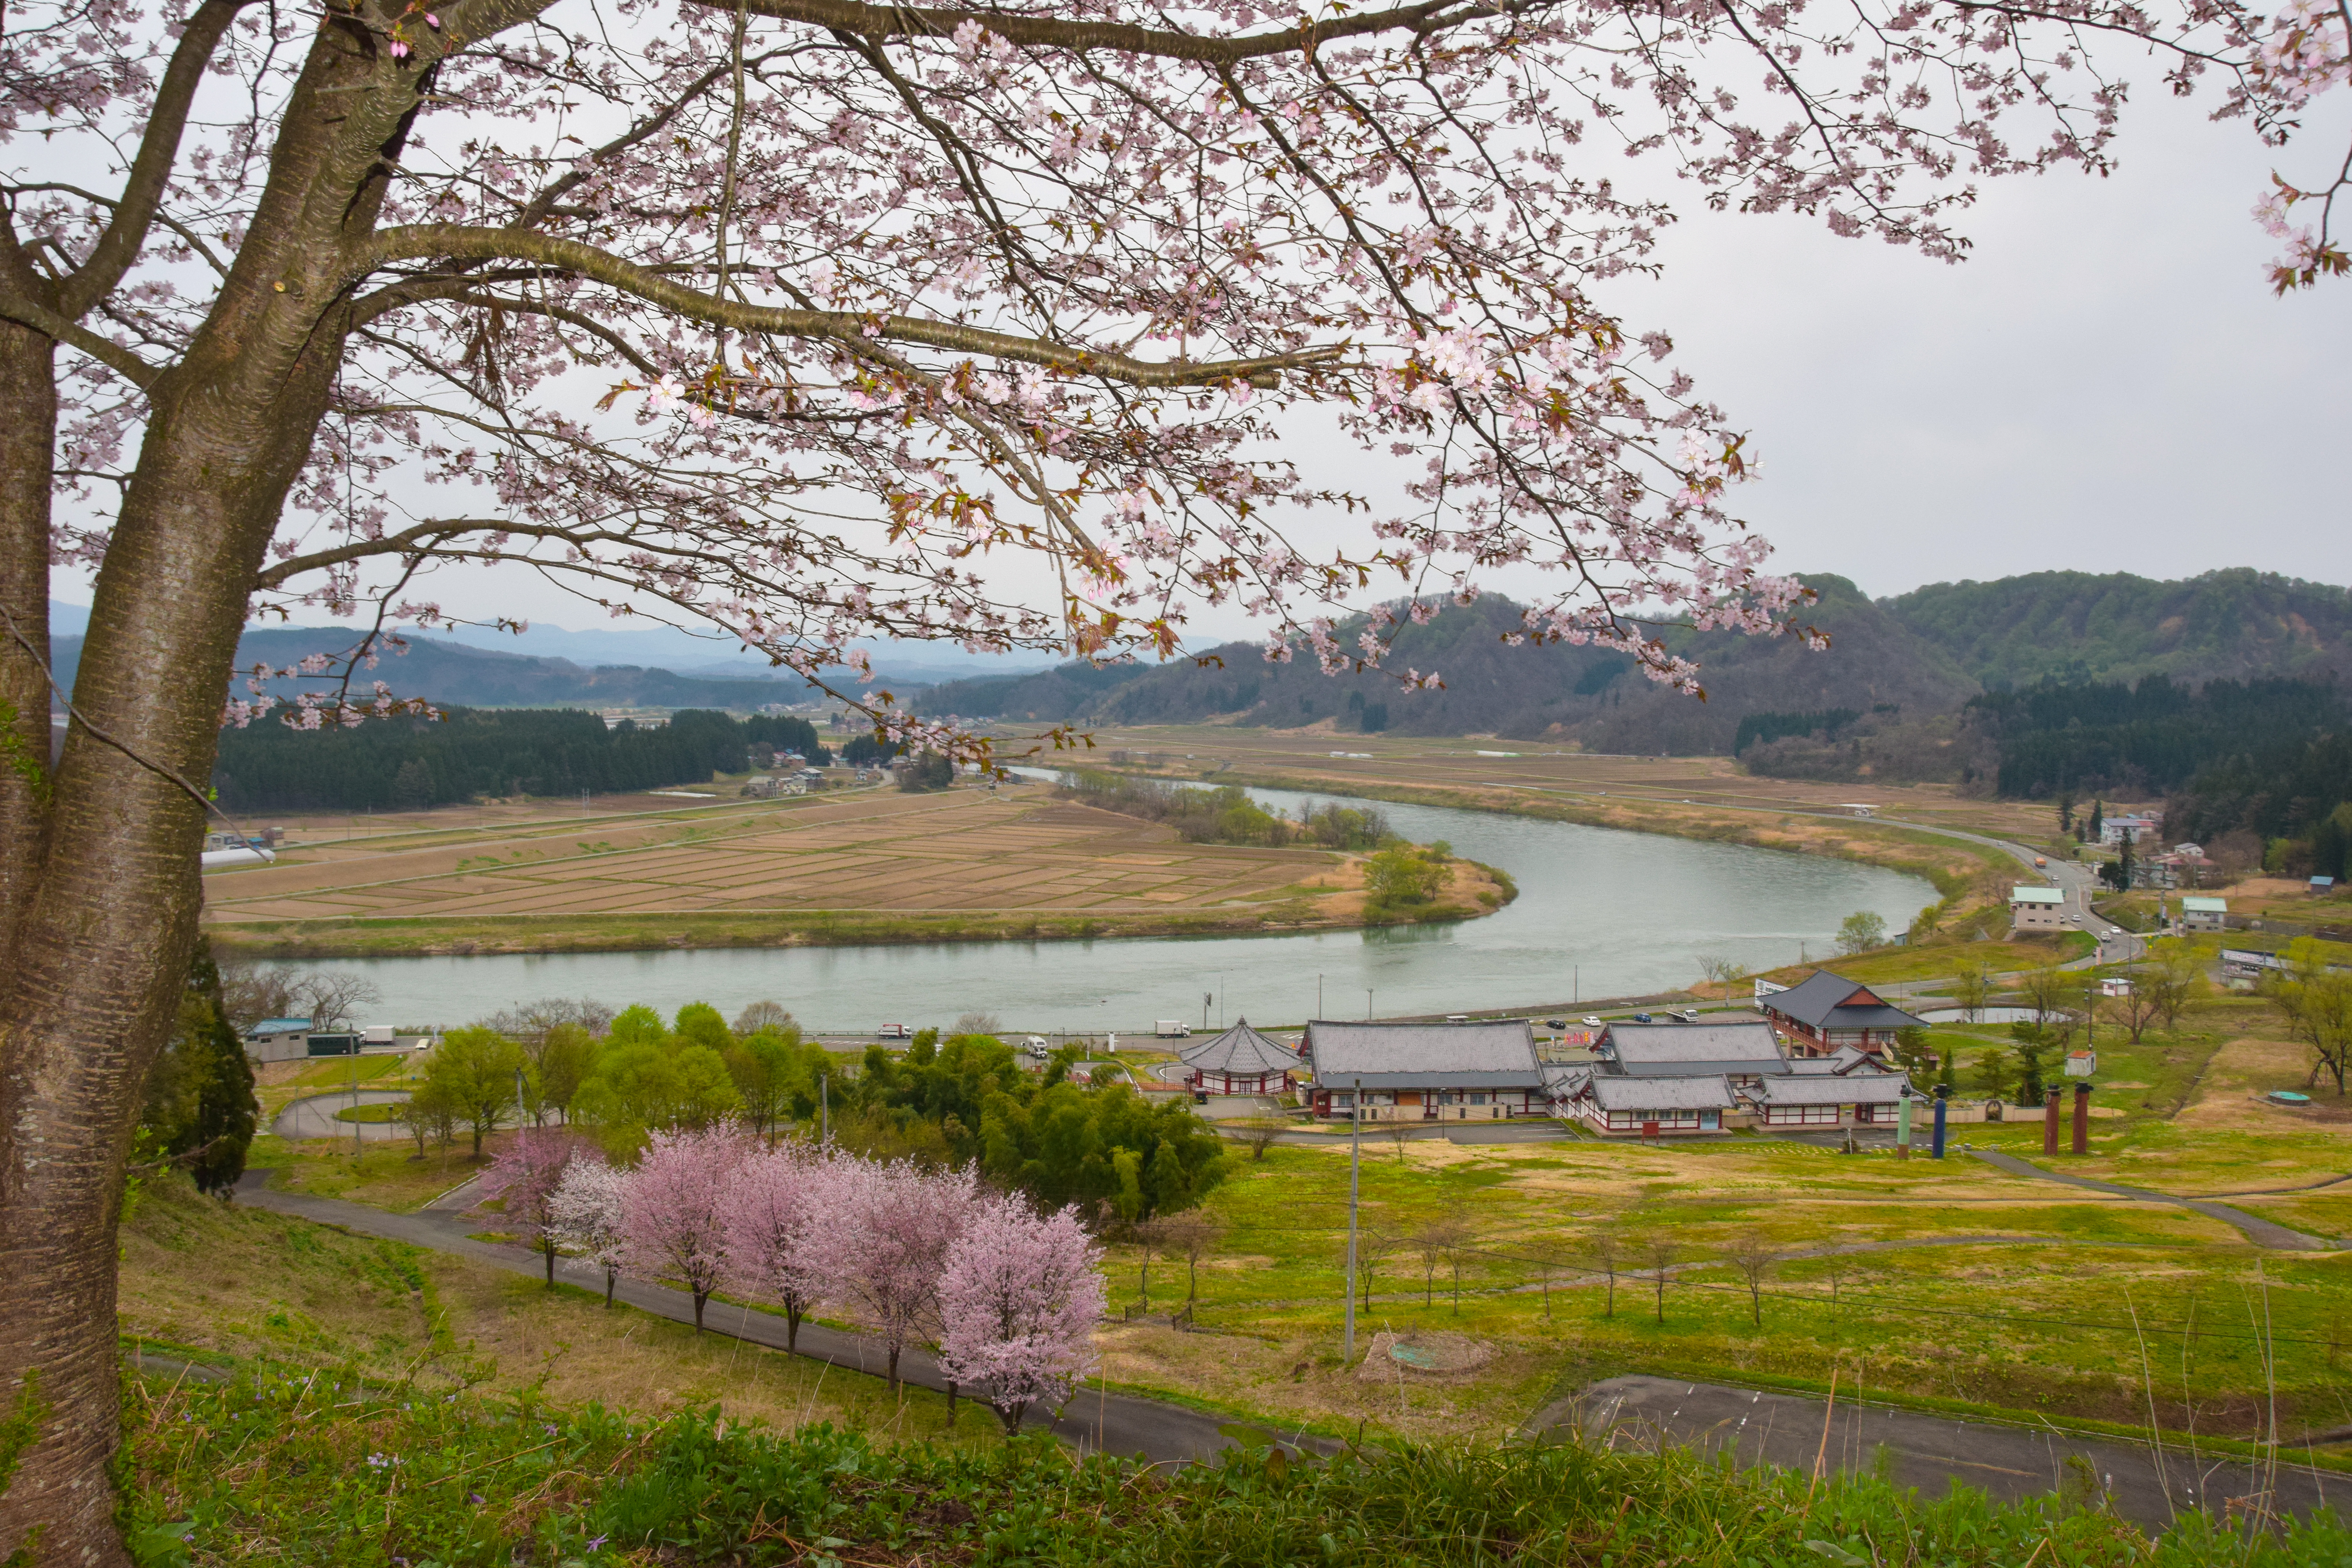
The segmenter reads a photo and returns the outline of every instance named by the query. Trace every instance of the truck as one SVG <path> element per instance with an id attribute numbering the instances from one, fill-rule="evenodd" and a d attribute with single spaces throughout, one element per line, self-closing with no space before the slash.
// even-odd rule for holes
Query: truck
<path id="1" fill-rule="evenodd" d="M 1157 1020 L 1154 1031 L 1156 1037 L 1169 1038 L 1188 1037 L 1191 1031 L 1188 1026 L 1181 1020 Z"/>
<path id="2" fill-rule="evenodd" d="M 2048 863 L 2046 858 L 2042 856 L 2036 856 L 2033 860 L 2033 864 L 2036 868 L 2046 868 Z"/>
<path id="3" fill-rule="evenodd" d="M 877 1037 L 882 1039 L 910 1039 L 914 1032 L 909 1025 L 902 1024 L 886 1024 L 877 1030 Z"/>

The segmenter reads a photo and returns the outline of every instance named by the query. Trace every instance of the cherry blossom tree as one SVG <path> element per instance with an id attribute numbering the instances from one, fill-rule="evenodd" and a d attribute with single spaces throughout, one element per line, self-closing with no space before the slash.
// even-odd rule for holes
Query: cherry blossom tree
<path id="1" fill-rule="evenodd" d="M 551 1203 L 580 1148 L 573 1135 L 553 1129 L 523 1129 L 494 1157 L 481 1182 L 481 1204 L 503 1199 L 501 1220 L 543 1257 L 547 1288 L 552 1288 L 555 1260 L 562 1242 Z"/>
<path id="2" fill-rule="evenodd" d="M 948 1252 L 939 1288 L 941 1369 L 953 1383 L 969 1386 L 997 1413 L 1011 1436 L 1033 1403 L 1060 1406 L 1084 1373 L 1106 1301 L 1099 1248 L 1091 1242 L 1073 1208 L 1043 1216 L 1017 1196 L 984 1206 Z"/>
<path id="3" fill-rule="evenodd" d="M 625 1235 L 621 1222 L 628 1176 L 591 1149 L 575 1153 L 549 1200 L 549 1224 L 560 1246 L 604 1270 L 606 1285 L 604 1306 L 611 1309 L 617 1276 L 625 1258 Z"/>
<path id="4" fill-rule="evenodd" d="M 721 1202 L 730 1266 L 745 1287 L 775 1300 L 786 1311 L 788 1352 L 796 1349 L 797 1330 L 804 1314 L 824 1293 L 828 1277 L 814 1266 L 818 1254 L 817 1228 L 833 1222 L 826 1198 L 845 1157 L 822 1153 L 803 1144 L 789 1142 L 749 1155 L 734 1174 Z"/>
<path id="5" fill-rule="evenodd" d="M 57 1558 L 121 1563 L 109 1466 L 120 1433 L 114 1295 L 116 1202 L 142 1085 L 168 1035 L 202 900 L 195 860 L 220 724 L 279 716 L 309 728 L 400 710 L 398 626 L 450 624 L 436 584 L 485 564 L 536 572 L 616 615 L 653 615 L 740 641 L 823 681 L 877 636 L 1114 658 L 1181 657 L 1195 610 L 1237 606 L 1261 620 L 1266 658 L 1388 668 L 1389 634 L 1508 569 L 1551 574 L 1512 637 L 1622 647 L 1654 679 L 1696 691 L 1701 675 L 1655 637 L 1660 622 L 1804 636 L 1800 591 L 1727 510 L 1749 458 L 1745 431 L 1664 364 L 1671 340 L 1615 317 L 1603 298 L 1674 215 L 1619 183 L 1625 153 L 1651 155 L 1709 203 L 1817 213 L 1835 229 L 1959 255 L 1951 218 L 1983 176 L 2102 159 L 2123 90 L 2083 47 L 2103 33 L 2160 45 L 2180 86 L 2206 74 L 2274 142 L 2345 72 L 2344 12 L 2301 1 L 2279 17 L 2214 0 L 2160 14 L 2130 0 L 1864 0 L 1832 17 L 1778 5 L 1633 5 L 1601 0 L 1390 0 L 1289 11 L 1234 0 L 1150 10 L 1107 0 L 933 7 L 821 0 L 331 0 L 313 9 L 236 0 L 24 0 L 0 25 L 0 133 L 10 149 L 0 267 L 0 1403 L 37 1381 L 46 1415 L 0 1502 L 0 1556 L 38 1525 Z M 230 690 L 241 628 L 303 609 L 349 620 L 348 647 Z M 61 754 L 51 763 L 50 573 L 91 572 L 93 603 Z M 2277 191 L 2285 287 L 2344 268 L 2326 223 L 2341 184 Z M 885 735 L 959 758 L 990 758 L 988 744 L 842 682 Z M 1349 642 L 1339 621 L 1370 592 L 1386 596 Z"/>
<path id="6" fill-rule="evenodd" d="M 731 1276 L 724 1208 L 727 1192 L 740 1168 L 747 1150 L 744 1141 L 732 1128 L 722 1127 L 656 1132 L 623 1184 L 621 1210 L 622 1270 L 643 1280 L 674 1280 L 691 1293 L 697 1333 L 702 1332 L 707 1300 Z"/>
<path id="7" fill-rule="evenodd" d="M 828 1282 L 825 1293 L 845 1299 L 860 1310 L 884 1344 L 889 1386 L 898 1389 L 900 1353 L 936 1320 L 938 1294 L 948 1253 L 978 1213 L 980 1202 L 975 1180 L 968 1171 L 928 1172 L 909 1163 L 844 1159 L 831 1163 L 816 1202 L 823 1218 L 812 1229 L 807 1268 Z"/>

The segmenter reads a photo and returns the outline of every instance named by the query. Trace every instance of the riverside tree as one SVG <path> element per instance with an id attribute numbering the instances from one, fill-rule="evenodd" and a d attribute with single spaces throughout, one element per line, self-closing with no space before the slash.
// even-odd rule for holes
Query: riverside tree
<path id="1" fill-rule="evenodd" d="M 2018 8 L 1907 0 L 1832 23 L 1780 5 L 1661 9 L 1588 0 L 1406 0 L 1293 15 L 1222 0 L 1187 9 L 880 6 L 856 0 L 419 0 L 180 1 L 153 12 L 89 0 L 27 0 L 0 32 L 0 117 L 14 148 L 0 249 L 0 1401 L 45 1412 L 0 1503 L 0 1552 L 121 1563 L 109 1468 L 120 1426 L 113 1283 L 115 1204 L 147 1072 L 171 1030 L 201 902 L 195 856 L 239 630 L 297 606 L 352 618 L 347 652 L 238 687 L 231 723 L 282 710 L 306 729 L 403 710 L 380 658 L 396 622 L 446 624 L 436 574 L 520 561 L 600 603 L 690 621 L 817 678 L 879 635 L 1106 658 L 1178 654 L 1192 605 L 1237 606 L 1264 618 L 1268 658 L 1381 664 L 1398 617 L 1423 618 L 1506 565 L 1557 574 L 1514 636 L 1619 647 L 1657 679 L 1696 691 L 1699 674 L 1631 616 L 1800 637 L 1802 591 L 1724 510 L 1748 458 L 1740 429 L 1663 364 L 1671 340 L 1620 323 L 1597 291 L 1645 262 L 1667 211 L 1620 184 L 1621 151 L 1656 152 L 1713 202 L 1821 214 L 1834 228 L 1959 254 L 1948 217 L 1977 176 L 2102 159 L 2122 89 L 2081 52 L 2084 31 L 2139 33 L 2283 139 L 2306 99 L 2344 76 L 2341 17 L 2304 0 L 2276 20 L 2220 0 L 2178 16 L 2093 0 Z M 49 576 L 55 564 L 95 574 L 90 621 L 60 759 L 50 765 Z M 2326 226 L 2294 227 L 2306 193 L 2283 183 L 2265 203 L 2284 289 L 2345 268 Z M 858 700 L 889 743 L 986 760 L 986 743 L 873 697 Z M 1334 632 L 1341 601 L 1378 582 L 1399 596 L 1352 646 Z M 1297 517 L 1361 517 L 1328 549 L 1295 540 Z M 1283 439 L 1306 405 L 1328 409 L 1327 450 Z"/>

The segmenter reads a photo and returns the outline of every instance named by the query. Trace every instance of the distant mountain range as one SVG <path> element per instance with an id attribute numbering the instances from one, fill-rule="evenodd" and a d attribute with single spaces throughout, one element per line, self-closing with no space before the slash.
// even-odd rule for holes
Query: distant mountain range
<path id="1" fill-rule="evenodd" d="M 922 710 L 1028 722 L 1168 723 L 1230 722 L 1292 728 L 1328 722 L 1335 731 L 1498 736 L 1580 743 L 1587 751 L 1683 754 L 1728 753 L 1743 719 L 1757 713 L 1843 711 L 1907 721 L 1952 712 L 1984 689 L 2051 678 L 2131 681 L 2153 673 L 2188 682 L 2258 675 L 2352 676 L 2352 597 L 2343 588 L 2234 569 L 2176 583 L 2059 572 L 1931 586 L 1874 602 L 1843 576 L 1805 575 L 1821 598 L 1803 617 L 1832 636 L 1832 650 L 1814 654 L 1791 639 L 1664 630 L 1667 646 L 1703 663 L 1707 701 L 1696 702 L 1641 679 L 1625 656 L 1589 648 L 1509 647 L 1500 637 L 1518 626 L 1518 606 L 1494 595 L 1399 633 L 1392 663 L 1442 673 L 1444 689 L 1406 692 L 1378 673 L 1326 679 L 1308 659 L 1269 666 L 1254 642 L 1213 649 L 1222 665 L 1063 666 L 1042 673 L 946 682 L 921 695 Z"/>
<path id="2" fill-rule="evenodd" d="M 383 679 L 402 695 L 475 707 L 702 707 L 747 711 L 768 704 L 803 701 L 813 694 L 799 677 L 780 676 L 765 657 L 670 627 L 629 631 L 579 631 L 536 624 L 520 636 L 468 626 L 454 633 L 404 631 L 411 651 L 383 660 L 371 679 Z M 982 673 L 1048 668 L 1043 660 L 1009 656 L 1001 660 L 949 648 L 905 647 L 866 645 L 881 685 L 911 689 Z M 312 653 L 337 653 L 352 645 L 357 633 L 345 624 L 329 626 L 255 629 L 240 639 L 239 664 L 286 667 Z M 50 608 L 54 661 L 59 679 L 70 689 L 88 624 L 88 608 L 52 601 Z M 316 687 L 316 682 L 273 682 L 276 691 Z"/>

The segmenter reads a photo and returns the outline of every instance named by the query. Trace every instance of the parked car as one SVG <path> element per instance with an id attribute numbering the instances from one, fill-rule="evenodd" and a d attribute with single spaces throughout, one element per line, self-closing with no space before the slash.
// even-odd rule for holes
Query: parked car
<path id="1" fill-rule="evenodd" d="M 1643 1024 L 1647 1024 L 1654 1022 L 1653 1016 L 1647 1013 L 1637 1013 L 1633 1016 L 1633 1021 Z"/>
<path id="2" fill-rule="evenodd" d="M 1605 1026 L 1603 1021 L 1599 1016 L 1583 1016 L 1580 1021 L 1583 1026 L 1590 1027 L 1598 1028 Z"/>
<path id="3" fill-rule="evenodd" d="M 883 1039 L 911 1039 L 914 1032 L 910 1026 L 903 1024 L 889 1024 L 881 1026 L 877 1032 L 877 1037 Z"/>

